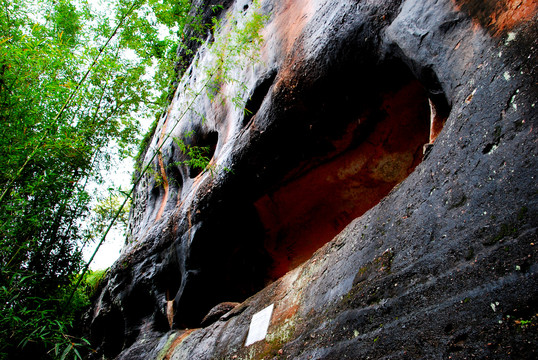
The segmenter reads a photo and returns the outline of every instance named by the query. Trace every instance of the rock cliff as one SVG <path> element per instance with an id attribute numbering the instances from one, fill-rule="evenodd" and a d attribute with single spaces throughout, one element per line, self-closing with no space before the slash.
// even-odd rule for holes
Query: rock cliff
<path id="1" fill-rule="evenodd" d="M 144 160 L 156 169 L 139 183 L 131 212 L 128 245 L 109 273 L 87 321 L 92 341 L 99 346 L 95 357 L 126 359 L 221 359 L 538 358 L 538 262 L 537 108 L 538 1 L 532 0 L 477 1 L 473 0 L 261 0 L 258 5 L 248 0 L 221 1 L 220 28 L 196 49 L 169 107 L 160 120 Z M 225 69 L 228 81 L 213 82 L 207 70 L 220 58 L 214 49 L 225 35 L 244 28 L 256 14 L 263 14 L 262 45 L 236 57 Z M 187 165 L 177 138 L 192 146 L 206 146 L 211 159 L 208 171 Z M 253 345 L 246 342 L 253 317 L 271 304 L 268 328 Z M 198 1 L 200 7 L 219 3 Z M 152 159 L 153 151 L 162 145 L 160 152 Z"/>

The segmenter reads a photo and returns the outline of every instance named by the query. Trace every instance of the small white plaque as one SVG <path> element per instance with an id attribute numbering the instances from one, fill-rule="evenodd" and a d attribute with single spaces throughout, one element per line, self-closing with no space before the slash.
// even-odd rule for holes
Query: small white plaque
<path id="1" fill-rule="evenodd" d="M 265 339 L 270 322 L 273 310 L 274 304 L 272 304 L 259 312 L 253 315 L 252 319 L 250 324 L 249 331 L 245 345 L 248 346 L 258 341 Z"/>

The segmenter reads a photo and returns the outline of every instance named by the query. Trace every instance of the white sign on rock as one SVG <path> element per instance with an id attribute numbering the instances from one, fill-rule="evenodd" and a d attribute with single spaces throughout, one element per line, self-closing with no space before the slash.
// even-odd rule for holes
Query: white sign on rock
<path id="1" fill-rule="evenodd" d="M 270 322 L 273 310 L 274 304 L 272 304 L 259 312 L 253 315 L 250 325 L 249 331 L 245 345 L 248 346 L 258 341 L 265 339 Z"/>

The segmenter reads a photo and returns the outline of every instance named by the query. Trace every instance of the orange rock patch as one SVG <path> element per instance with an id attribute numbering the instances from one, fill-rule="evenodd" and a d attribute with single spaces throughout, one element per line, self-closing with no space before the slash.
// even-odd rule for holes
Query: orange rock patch
<path id="1" fill-rule="evenodd" d="M 189 330 L 185 330 L 181 331 L 181 332 L 173 342 L 166 354 L 163 360 L 170 360 L 173 354 L 175 349 L 193 332 L 197 330 L 198 329 L 191 329 Z"/>
<path id="2" fill-rule="evenodd" d="M 457 10 L 466 12 L 472 17 L 475 22 L 495 36 L 497 36 L 504 32 L 512 29 L 522 23 L 530 21 L 538 13 L 538 0 L 453 0 Z"/>
<path id="3" fill-rule="evenodd" d="M 384 94 L 382 108 L 386 116 L 380 121 L 367 139 L 354 148 L 348 148 L 349 142 L 345 136 L 332 142 L 337 152 L 321 164 L 297 178 L 291 179 L 272 193 L 267 194 L 256 201 L 255 206 L 265 229 L 265 247 L 273 260 L 273 265 L 269 273 L 270 278 L 276 279 L 305 261 L 318 249 L 344 229 L 354 218 L 358 217 L 375 205 L 390 192 L 393 187 L 406 178 L 422 160 L 422 146 L 430 140 L 430 116 L 428 100 L 424 89 L 418 81 L 413 81 L 396 92 Z M 372 121 L 365 114 L 349 125 L 349 133 L 362 122 Z"/>
<path id="4" fill-rule="evenodd" d="M 158 157 L 158 162 L 160 167 L 160 171 L 162 179 L 162 185 L 164 189 L 164 195 L 162 198 L 160 206 L 158 212 L 156 216 L 155 223 L 161 219 L 163 213 L 167 203 L 169 194 L 169 186 L 168 179 L 166 173 L 166 168 L 163 159 L 162 154 L 159 150 Z M 166 116 L 166 119 L 163 125 L 157 146 L 158 150 L 162 145 L 166 136 L 166 131 L 168 123 L 170 116 L 170 112 L 171 106 Z"/>
<path id="5" fill-rule="evenodd" d="M 284 3 L 284 10 L 279 12 L 275 21 L 275 26 L 278 33 L 284 43 L 284 47 L 288 53 L 301 34 L 313 10 L 309 0 L 286 0 Z"/>

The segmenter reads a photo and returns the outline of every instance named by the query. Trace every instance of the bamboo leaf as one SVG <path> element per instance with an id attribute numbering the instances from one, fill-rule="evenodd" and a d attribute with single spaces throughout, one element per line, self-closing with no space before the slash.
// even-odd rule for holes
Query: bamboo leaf
<path id="1" fill-rule="evenodd" d="M 73 349 L 73 345 L 71 342 L 65 349 L 60 358 L 60 360 L 65 360 L 70 351 Z"/>

